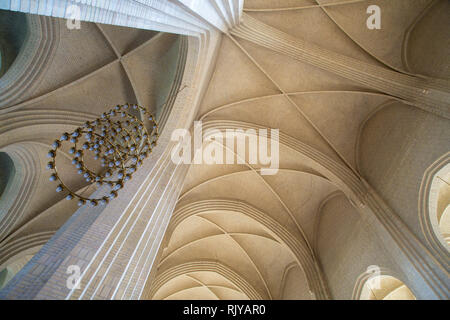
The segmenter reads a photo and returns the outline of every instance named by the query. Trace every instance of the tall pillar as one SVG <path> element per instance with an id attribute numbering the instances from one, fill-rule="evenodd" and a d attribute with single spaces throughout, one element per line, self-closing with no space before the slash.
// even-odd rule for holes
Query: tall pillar
<path id="1" fill-rule="evenodd" d="M 78 210 L 68 221 L 0 293 L 1 299 L 138 299 L 146 281 L 178 196 L 187 168 L 173 164 L 170 158 L 170 144 L 165 148 L 155 149 L 155 153 L 149 158 L 117 197 L 106 207 L 90 207 L 86 205 Z M 67 283 L 69 277 L 70 265 L 79 268 L 81 273 L 80 289 L 71 290 Z"/>

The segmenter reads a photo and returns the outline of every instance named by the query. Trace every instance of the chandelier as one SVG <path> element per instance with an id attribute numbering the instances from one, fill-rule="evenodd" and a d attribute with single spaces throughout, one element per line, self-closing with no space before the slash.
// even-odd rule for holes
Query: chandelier
<path id="1" fill-rule="evenodd" d="M 49 180 L 57 182 L 56 192 L 67 192 L 66 200 L 78 199 L 78 206 L 89 204 L 93 206 L 104 205 L 117 196 L 117 192 L 124 187 L 125 183 L 130 180 L 137 169 L 141 166 L 144 159 L 148 157 L 156 145 L 159 134 L 155 117 L 144 108 L 138 105 L 125 104 L 116 106 L 93 121 L 88 121 L 82 126 L 77 128 L 71 133 L 63 133 L 60 139 L 53 141 L 52 148 L 48 153 L 48 157 L 52 159 L 47 163 L 47 169 L 53 170 Z M 58 152 L 62 152 L 63 143 L 70 143 L 68 152 L 73 155 L 72 164 L 80 175 L 88 182 L 94 182 L 99 186 L 105 185 L 109 187 L 105 189 L 105 195 L 98 198 L 85 198 L 64 184 L 57 169 L 56 160 Z M 97 170 L 87 167 L 85 157 L 89 154 L 103 169 Z M 149 120 L 149 131 L 144 122 L 129 112 L 133 110 L 140 111 L 142 116 Z"/>

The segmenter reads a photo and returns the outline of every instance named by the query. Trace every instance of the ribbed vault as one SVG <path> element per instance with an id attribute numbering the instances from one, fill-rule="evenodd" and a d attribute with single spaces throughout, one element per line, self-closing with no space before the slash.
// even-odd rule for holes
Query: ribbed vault
<path id="1" fill-rule="evenodd" d="M 92 120 L 116 104 L 127 103 L 138 103 L 146 107 L 164 121 L 170 113 L 170 106 L 180 88 L 187 48 L 186 40 L 178 36 L 158 32 L 84 22 L 79 30 L 66 28 L 65 20 L 31 15 L 24 15 L 28 34 L 19 50 L 15 61 L 0 79 L 0 151 L 12 160 L 15 169 L 0 197 L 0 269 L 13 265 L 24 251 L 43 246 L 77 209 L 76 202 L 64 201 L 64 195 L 55 193 L 55 185 L 48 181 L 50 173 L 44 170 L 47 160 L 46 155 L 53 141 L 64 132 L 69 132 L 88 120 Z M 86 196 L 95 191 L 96 187 L 87 183 L 70 166 L 71 157 L 63 147 L 61 157 L 57 161 L 65 174 L 63 178 L 65 183 Z M 4 16 L 21 18 L 23 14 L 2 10 Z"/>
<path id="2" fill-rule="evenodd" d="M 416 213 L 417 198 L 402 195 L 413 184 L 412 173 L 399 170 L 391 163 L 398 163 L 408 171 L 408 155 L 417 140 L 448 136 L 450 114 L 449 49 L 443 30 L 448 30 L 448 0 L 377 0 L 383 16 L 381 30 L 370 30 L 366 26 L 368 0 L 216 0 L 202 7 L 196 1 L 149 2 L 129 1 L 125 11 L 110 12 L 106 2 L 83 5 L 83 9 L 99 9 L 101 21 L 130 21 L 131 25 L 189 35 L 199 45 L 189 56 L 200 61 L 193 70 L 183 71 L 187 56 L 187 39 L 174 34 L 83 22 L 81 30 L 70 30 L 57 19 L 40 16 L 26 16 L 32 31 L 24 46 L 30 54 L 17 53 L 17 61 L 0 80 L 0 151 L 12 160 L 15 169 L 0 196 L 0 269 L 18 270 L 61 227 L 77 208 L 54 191 L 43 168 L 48 148 L 56 137 L 120 103 L 140 103 L 156 113 L 162 127 L 170 117 L 175 98 L 185 87 L 183 77 L 196 93 L 181 101 L 193 109 L 182 113 L 185 118 L 170 124 L 172 129 L 184 121 L 202 120 L 204 131 L 238 129 L 279 129 L 279 167 L 276 175 L 262 175 L 264 168 L 245 159 L 239 164 L 175 166 L 170 160 L 169 141 L 160 159 L 120 207 L 124 210 L 110 226 L 102 244 L 94 248 L 83 279 L 84 289 L 57 294 L 72 299 L 107 297 L 157 299 L 325 299 L 344 296 L 357 270 L 346 271 L 346 264 L 322 266 L 322 262 L 346 258 L 349 235 L 347 222 L 358 224 L 362 241 L 375 240 L 376 262 L 390 263 L 389 255 L 384 256 L 383 247 L 388 242 L 390 255 L 401 253 L 401 270 L 418 278 L 415 288 L 432 287 L 432 297 L 448 298 L 442 271 L 446 257 L 440 253 L 434 266 L 420 239 L 419 223 L 410 217 Z M 73 172 L 66 179 L 76 189 L 88 195 L 96 190 Z M 423 147 L 424 161 L 414 167 L 414 173 L 449 145 L 439 140 L 431 153 Z M 433 123 L 435 132 L 418 137 L 425 123 Z M 63 148 L 61 166 L 68 170 L 70 157 Z M 220 148 L 237 156 L 237 148 L 214 142 Z M 342 244 L 338 255 L 330 257 L 334 247 L 331 238 Z M 211 75 L 201 60 L 214 61 Z M 349 278 L 341 285 L 335 285 L 343 271 Z M 362 277 L 354 290 L 359 294 L 363 287 Z M 391 176 L 403 182 L 401 192 Z M 159 239 L 166 234 L 158 252 Z M 397 142 L 407 141 L 400 149 Z M 421 207 L 429 204 L 422 198 Z"/>
<path id="3" fill-rule="evenodd" d="M 409 75 L 416 75 L 426 83 L 448 93 L 448 84 L 427 82 L 423 72 L 427 67 L 417 64 L 417 42 L 424 41 L 414 35 L 427 15 L 444 1 L 381 1 L 377 3 L 382 9 L 384 26 L 375 36 L 365 26 L 367 1 L 260 1 L 246 0 L 241 24 L 223 37 L 214 72 L 197 117 L 203 124 L 203 130 L 276 128 L 280 130 L 280 169 L 276 175 L 261 176 L 261 167 L 247 163 L 230 165 L 191 165 L 166 236 L 154 282 L 146 298 L 177 299 L 201 285 L 189 278 L 191 270 L 167 277 L 170 271 L 191 261 L 206 260 L 227 265 L 258 290 L 263 297 L 274 299 L 305 299 L 330 297 L 314 244 L 317 237 L 320 210 L 327 200 L 342 192 L 356 206 L 361 206 L 367 192 L 362 181 L 365 174 L 361 171 L 361 136 L 369 119 L 387 106 L 394 108 L 399 105 L 431 106 L 427 110 L 449 117 L 445 102 L 426 102 L 427 96 L 420 97 L 422 105 L 417 104 L 410 95 L 401 93 L 374 78 L 364 77 L 341 66 L 359 63 L 358 70 L 382 70 L 403 88 L 415 85 Z M 194 298 L 219 298 L 204 287 L 195 293 Z M 440 55 L 437 60 L 449 60 Z"/>

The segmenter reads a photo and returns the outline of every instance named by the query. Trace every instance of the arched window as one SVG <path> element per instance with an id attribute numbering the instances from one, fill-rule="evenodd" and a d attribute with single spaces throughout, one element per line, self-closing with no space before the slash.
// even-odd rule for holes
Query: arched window
<path id="1" fill-rule="evenodd" d="M 414 300 L 416 299 L 414 295 L 406 285 L 401 281 L 391 276 L 385 275 L 377 275 L 371 277 L 365 281 L 364 285 L 363 285 L 359 299 L 362 300 Z"/>
<path id="2" fill-rule="evenodd" d="M 13 161 L 8 155 L 8 154 L 4 152 L 0 152 L 0 199 L 2 199 L 2 195 L 11 179 L 14 175 L 15 171 L 15 169 Z"/>
<path id="3" fill-rule="evenodd" d="M 434 232 L 436 234 L 443 246 L 449 250 L 450 246 L 450 163 L 448 163 L 434 174 L 431 184 L 428 204 L 431 224 Z"/>
<path id="4" fill-rule="evenodd" d="M 375 265 L 368 266 L 366 271 L 359 276 L 356 281 L 352 296 L 352 300 L 416 300 L 415 296 L 409 288 L 399 279 L 393 276 L 394 273 L 391 270 Z"/>
<path id="5" fill-rule="evenodd" d="M 22 13 L 0 10 L 0 77 L 5 74 L 16 59 L 26 39 L 28 32 L 28 25 L 25 14 Z"/>
<path id="6" fill-rule="evenodd" d="M 0 271 L 0 289 L 4 287 L 31 259 L 34 255 L 33 254 L 29 254 L 23 256 L 19 259 L 13 262 L 6 267 L 1 270 Z"/>
<path id="7" fill-rule="evenodd" d="M 44 245 L 38 245 L 24 250 L 18 254 L 9 259 L 3 264 L 0 267 L 0 290 L 8 284 L 8 283 L 33 257 L 42 247 Z"/>
<path id="8" fill-rule="evenodd" d="M 33 92 L 33 88 L 39 84 L 39 81 L 48 68 L 49 64 L 53 61 L 53 57 L 58 46 L 60 34 L 59 20 L 44 16 L 27 14 L 5 10 L 0 10 L 0 50 L 1 54 L 0 73 L 0 108 L 4 110 L 14 107 L 16 102 L 28 99 Z"/>
<path id="9" fill-rule="evenodd" d="M 448 256 L 450 249 L 450 207 L 450 152 L 447 152 L 427 168 L 424 175 L 420 189 L 419 202 L 419 220 L 422 231 L 427 243 L 432 250 L 436 259 L 444 265 L 448 264 Z"/>

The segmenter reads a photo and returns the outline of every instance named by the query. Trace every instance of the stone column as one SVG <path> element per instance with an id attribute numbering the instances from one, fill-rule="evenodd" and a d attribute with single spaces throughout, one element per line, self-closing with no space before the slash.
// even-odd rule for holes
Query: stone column
<path id="1" fill-rule="evenodd" d="M 83 206 L 68 221 L 1 292 L 0 297 L 5 299 L 112 299 L 138 299 L 153 264 L 153 260 L 158 249 L 177 199 L 187 168 L 173 164 L 170 158 L 170 144 L 165 148 L 157 148 L 154 154 L 144 164 L 122 191 L 107 207 L 95 207 Z M 67 283 L 69 266 L 79 267 L 81 274 L 80 290 L 69 290 Z"/>

